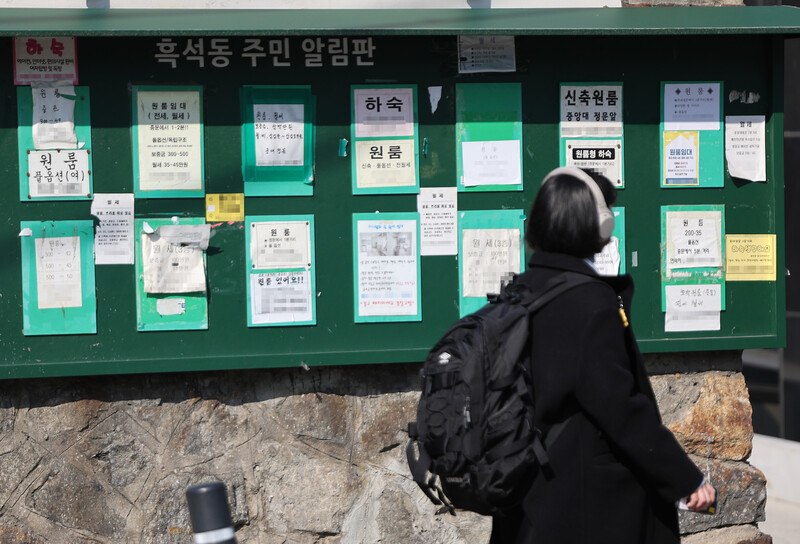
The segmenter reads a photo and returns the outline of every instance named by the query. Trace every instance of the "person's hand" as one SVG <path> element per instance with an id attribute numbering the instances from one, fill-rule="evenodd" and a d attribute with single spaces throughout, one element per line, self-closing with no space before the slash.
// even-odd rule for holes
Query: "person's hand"
<path id="1" fill-rule="evenodd" d="M 695 511 L 704 511 L 715 502 L 716 496 L 716 491 L 713 486 L 707 482 L 688 497 L 686 504 L 689 509 Z"/>

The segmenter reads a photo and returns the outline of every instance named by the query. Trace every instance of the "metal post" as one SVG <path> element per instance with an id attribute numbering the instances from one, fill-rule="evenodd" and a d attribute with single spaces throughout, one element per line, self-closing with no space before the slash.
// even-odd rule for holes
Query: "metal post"
<path id="1" fill-rule="evenodd" d="M 236 544 L 233 525 L 227 498 L 225 485 L 221 482 L 212 482 L 189 487 L 186 492 L 191 524 L 194 535 L 192 540 L 196 544 Z"/>

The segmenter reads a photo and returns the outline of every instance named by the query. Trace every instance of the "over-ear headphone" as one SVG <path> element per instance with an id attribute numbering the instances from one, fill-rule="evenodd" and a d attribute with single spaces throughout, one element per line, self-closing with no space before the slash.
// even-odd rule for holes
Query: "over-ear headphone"
<path id="1" fill-rule="evenodd" d="M 603 239 L 609 238 L 613 231 L 615 222 L 613 214 L 606 204 L 605 199 L 600 188 L 594 180 L 584 171 L 575 167 L 559 167 L 547 174 L 542 185 L 558 175 L 568 175 L 583 181 L 591 191 L 594 197 L 598 219 L 600 237 Z"/>

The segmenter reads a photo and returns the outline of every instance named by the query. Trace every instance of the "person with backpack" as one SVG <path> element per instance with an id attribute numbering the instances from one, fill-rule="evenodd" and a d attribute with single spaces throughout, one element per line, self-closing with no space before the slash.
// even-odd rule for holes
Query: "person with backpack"
<path id="1" fill-rule="evenodd" d="M 593 256 L 601 251 L 613 232 L 614 217 L 610 209 L 617 192 L 607 177 L 579 169 L 564 166 L 549 173 L 543 181 L 529 215 L 525 240 L 534 252 L 528 268 L 516 281 L 533 291 L 562 274 L 578 274 L 592 280 L 567 291 L 532 315 L 530 323 L 530 380 L 533 390 L 535 424 L 544 431 L 567 421 L 557 440 L 548 446 L 549 467 L 534 479 L 518 508 L 493 517 L 491 544 L 679 544 L 677 504 L 681 499 L 689 510 L 705 511 L 716 502 L 715 491 L 663 423 L 628 319 L 633 286 L 630 276 L 599 276 L 592 265 Z"/>

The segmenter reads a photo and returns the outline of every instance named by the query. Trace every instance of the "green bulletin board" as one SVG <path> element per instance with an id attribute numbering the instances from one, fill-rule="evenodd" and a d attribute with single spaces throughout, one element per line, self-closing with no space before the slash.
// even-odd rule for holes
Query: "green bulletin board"
<path id="1" fill-rule="evenodd" d="M 618 191 L 621 268 L 633 276 L 637 288 L 630 319 L 644 352 L 781 347 L 785 336 L 782 137 L 783 125 L 782 37 L 766 34 L 763 25 L 744 34 L 732 30 L 696 35 L 681 33 L 680 26 L 699 17 L 711 28 L 742 10 L 682 11 L 642 8 L 623 11 L 632 26 L 619 31 L 603 10 L 588 10 L 585 19 L 572 14 L 561 23 L 600 31 L 571 33 L 538 26 L 558 15 L 550 9 L 512 18 L 524 26 L 516 31 L 505 27 L 486 32 L 515 36 L 517 71 L 458 73 L 457 29 L 440 31 L 400 17 L 397 31 L 380 26 L 387 14 L 299 12 L 289 18 L 263 19 L 246 10 L 218 15 L 146 11 L 134 21 L 112 11 L 102 36 L 89 19 L 69 33 L 69 16 L 50 21 L 61 35 L 77 35 L 81 89 L 91 90 L 91 147 L 93 190 L 102 193 L 135 193 L 131 103 L 136 86 L 202 88 L 204 192 L 216 194 L 244 193 L 245 221 L 211 222 L 206 260 L 206 292 L 184 297 L 190 326 L 173 325 L 150 334 L 157 317 L 146 308 L 136 265 L 81 266 L 94 272 L 94 303 L 85 303 L 96 316 L 96 332 L 89 334 L 23 335 L 32 299 L 30 240 L 19 236 L 23 222 L 92 222 L 88 200 L 31 201 L 16 198 L 21 160 L 18 151 L 18 112 L 27 90 L 14 87 L 10 20 L 18 20 L 16 33 L 25 32 L 31 19 L 0 18 L 0 90 L 8 107 L 0 110 L 0 174 L 6 182 L 7 221 L 0 238 L 8 256 L 0 262 L 0 377 L 26 377 L 407 362 L 421 361 L 438 338 L 460 315 L 481 305 L 480 296 L 464 298 L 461 255 L 420 255 L 416 193 L 353 194 L 352 88 L 412 85 L 416 90 L 415 150 L 420 188 L 458 187 L 459 235 L 488 219 L 502 217 L 502 228 L 524 229 L 524 221 L 543 176 L 560 164 L 560 87 L 562 82 L 619 82 L 624 90 L 624 187 Z M 662 206 L 724 206 L 724 230 L 731 235 L 776 235 L 775 281 L 727 281 L 718 331 L 666 332 L 662 300 Z M 763 115 L 766 119 L 766 184 L 730 178 L 722 161 L 719 186 L 661 188 L 663 82 L 718 82 L 726 94 L 721 113 L 726 116 Z M 248 220 L 289 216 L 313 220 L 314 320 L 255 327 L 248 309 Z M 414 220 L 415 248 L 402 251 L 416 256 L 415 287 L 417 309 L 402 316 L 358 316 L 358 230 L 354 220 Z M 249 152 L 255 104 L 303 105 L 303 163 L 288 167 L 258 166 Z M 516 141 L 521 184 L 463 187 L 463 142 Z M 135 198 L 136 238 L 144 222 L 204 222 L 205 200 L 176 195 L 170 198 Z M 189 40 L 223 40 L 231 55 L 214 54 L 209 47 L 199 59 L 183 53 Z M 464 13 L 460 21 L 478 33 L 507 10 L 488 10 L 492 14 Z M 347 38 L 347 52 L 303 50 L 304 41 L 326 44 Z M 727 92 L 736 89 L 759 94 L 759 102 L 729 101 Z M 351 29 L 344 33 L 304 23 L 333 20 Z M 172 27 L 114 31 L 140 21 Z M 530 254 L 521 242 L 519 269 L 523 269 Z M 669 31 L 653 31 L 652 11 Z M 242 26 L 203 30 L 203 24 L 233 25 Z M 654 50 L 670 50 L 671 56 L 652 56 Z M 453 22 L 450 9 L 437 20 Z M 286 29 L 281 33 L 269 27 L 277 21 Z M 358 21 L 374 25 L 355 29 Z M 342 140 L 350 140 L 342 157 Z"/>

